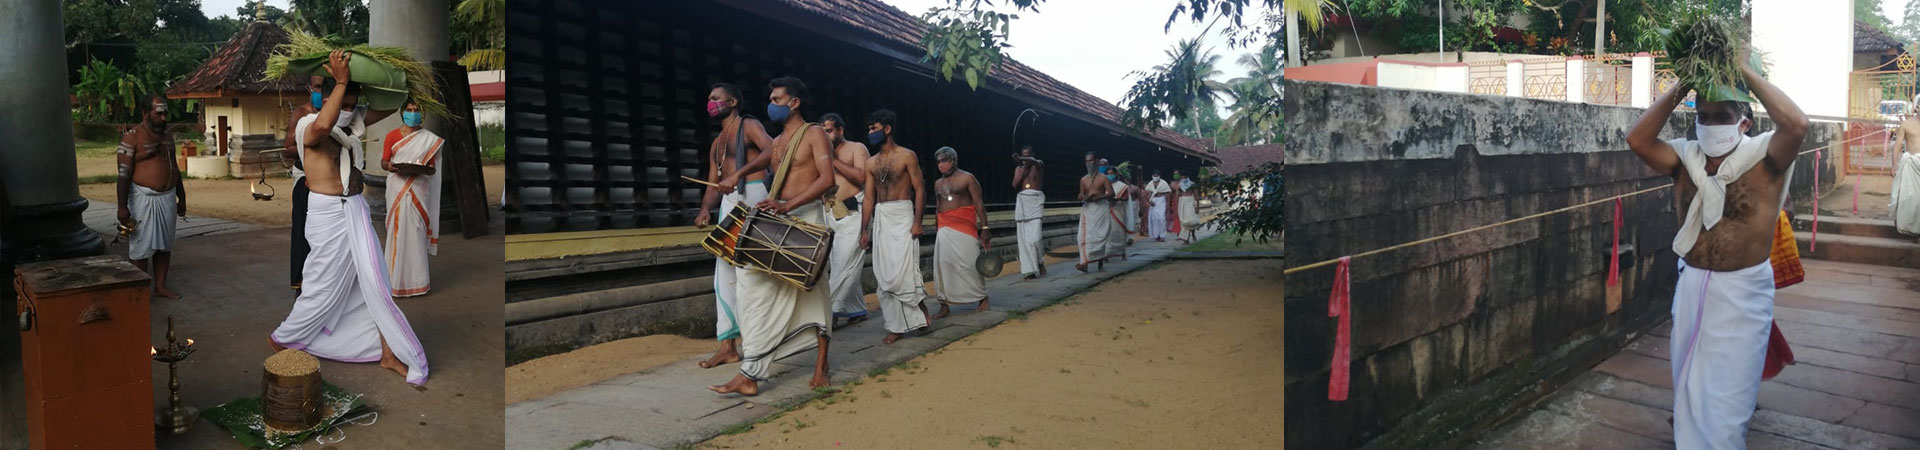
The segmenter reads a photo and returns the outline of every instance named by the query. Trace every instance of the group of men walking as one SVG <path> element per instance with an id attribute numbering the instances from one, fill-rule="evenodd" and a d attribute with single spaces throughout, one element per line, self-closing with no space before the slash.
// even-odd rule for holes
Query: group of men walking
<path id="1" fill-rule="evenodd" d="M 826 355 L 832 329 L 869 319 L 861 280 L 870 250 L 880 319 L 888 333 L 882 344 L 889 344 L 950 314 L 951 304 L 975 304 L 975 312 L 990 308 L 983 278 L 974 262 L 992 247 L 980 181 L 974 174 L 959 168 L 959 151 L 946 146 L 932 153 L 940 173 L 928 193 L 918 153 L 896 142 L 897 115 L 886 108 L 871 112 L 864 121 L 865 139 L 848 140 L 851 123 L 840 114 L 825 113 L 816 124 L 806 121 L 802 112 L 811 100 L 806 84 L 795 77 L 782 77 L 770 81 L 766 124 L 741 112 L 742 92 L 736 84 L 720 83 L 711 87 L 705 109 L 723 128 L 710 145 L 706 188 L 696 227 L 715 225 L 739 208 L 753 208 L 831 229 L 832 240 L 820 286 L 803 289 L 767 272 L 736 266 L 720 258 L 715 261 L 716 332 L 722 348 L 699 365 L 705 369 L 739 361 L 740 372 L 727 383 L 708 387 L 721 394 L 757 395 L 773 360 L 811 350 L 818 352 L 811 387 L 828 385 Z M 1045 195 L 1041 190 L 1044 165 L 1027 145 L 1015 158 L 1014 186 L 1020 190 L 1014 211 L 1022 271 L 1030 278 L 1045 271 L 1040 231 Z M 1081 247 L 1099 250 L 1081 263 L 1105 261 L 1109 232 L 1118 235 L 1122 213 L 1108 201 L 1118 191 L 1133 195 L 1112 173 L 1100 178 L 1090 158 L 1088 178 L 1103 183 L 1084 183 L 1079 199 L 1104 210 L 1082 227 Z M 933 292 L 925 290 L 920 263 L 925 203 L 930 193 L 936 205 Z M 1143 205 L 1154 202 L 1155 223 L 1165 223 L 1169 201 L 1181 192 L 1155 174 L 1157 194 L 1135 189 Z M 1163 239 L 1169 230 L 1162 226 L 1152 237 Z M 939 303 L 937 312 L 927 311 L 933 301 Z M 777 137 L 768 132 L 769 127 L 779 128 Z M 1084 232 L 1097 226 L 1099 236 Z"/>

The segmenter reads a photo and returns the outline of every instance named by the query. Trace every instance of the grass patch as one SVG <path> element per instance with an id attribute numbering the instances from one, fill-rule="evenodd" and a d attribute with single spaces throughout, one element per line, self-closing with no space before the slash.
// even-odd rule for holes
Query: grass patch
<path id="1" fill-rule="evenodd" d="M 586 440 L 582 440 L 576 443 L 567 450 L 578 450 L 587 448 L 606 441 L 618 441 L 625 442 L 627 440 L 612 436 L 609 436 L 598 439 Z"/>
<path id="2" fill-rule="evenodd" d="M 118 141 L 103 141 L 75 140 L 75 152 L 77 157 L 84 158 L 115 158 L 118 145 Z"/>
<path id="3" fill-rule="evenodd" d="M 1011 437 L 996 436 L 978 436 L 974 441 L 984 443 L 991 448 L 996 448 L 1005 443 L 1016 443 Z"/>
<path id="4" fill-rule="evenodd" d="M 1008 311 L 1008 319 L 1013 320 L 1026 321 L 1029 316 L 1027 312 L 1023 311 Z"/>
<path id="5" fill-rule="evenodd" d="M 118 174 L 108 174 L 106 175 L 95 175 L 80 177 L 77 183 L 81 185 L 92 184 L 110 184 L 117 183 L 118 179 Z"/>
<path id="6" fill-rule="evenodd" d="M 1221 251 L 1281 251 L 1283 246 L 1281 240 L 1276 238 L 1263 243 L 1254 241 L 1251 237 L 1238 233 L 1220 233 L 1187 246 L 1181 249 L 1182 252 Z"/>
<path id="7" fill-rule="evenodd" d="M 1059 369 L 1059 373 L 1066 374 L 1068 374 L 1072 372 L 1068 369 L 1063 367 Z"/>
<path id="8" fill-rule="evenodd" d="M 504 126 L 492 125 L 483 125 L 476 127 L 483 160 L 489 163 L 505 163 L 506 147 L 506 142 Z"/>
<path id="9" fill-rule="evenodd" d="M 721 431 L 723 435 L 738 435 L 750 431 L 754 428 L 755 424 L 754 422 L 745 422 L 733 425 Z"/>

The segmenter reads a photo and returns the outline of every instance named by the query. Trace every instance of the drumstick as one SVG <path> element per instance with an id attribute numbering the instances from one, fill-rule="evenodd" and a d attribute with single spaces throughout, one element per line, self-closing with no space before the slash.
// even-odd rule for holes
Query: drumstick
<path id="1" fill-rule="evenodd" d="M 681 176 L 683 179 L 704 185 L 712 187 L 719 187 L 718 183 L 714 183 L 685 176 Z"/>

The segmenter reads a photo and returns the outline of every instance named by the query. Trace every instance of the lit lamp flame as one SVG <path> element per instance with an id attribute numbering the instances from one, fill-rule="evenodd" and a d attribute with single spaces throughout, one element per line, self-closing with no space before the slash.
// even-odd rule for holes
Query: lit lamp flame
<path id="1" fill-rule="evenodd" d="M 194 340 L 190 338 L 188 339 L 187 340 L 187 345 L 190 346 L 194 345 Z"/>
<path id="2" fill-rule="evenodd" d="M 157 349 L 152 347 L 150 347 L 150 356 L 154 356 L 157 355 Z"/>

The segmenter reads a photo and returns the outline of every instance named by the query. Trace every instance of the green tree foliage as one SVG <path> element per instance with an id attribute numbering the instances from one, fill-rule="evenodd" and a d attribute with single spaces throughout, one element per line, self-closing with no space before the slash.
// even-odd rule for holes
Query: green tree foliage
<path id="1" fill-rule="evenodd" d="M 1901 15 L 1902 19 L 1899 25 L 1889 30 L 1899 39 L 1910 44 L 1920 42 L 1920 0 L 1909 0 L 1903 7 Z"/>
<path id="2" fill-rule="evenodd" d="M 1228 93 L 1233 102 L 1229 109 L 1229 115 L 1220 126 L 1217 134 L 1222 145 L 1242 145 L 1278 142 L 1282 109 L 1280 93 L 1282 64 L 1278 42 L 1270 42 L 1255 53 L 1242 55 L 1236 62 L 1248 70 L 1248 75 L 1227 81 Z"/>
<path id="3" fill-rule="evenodd" d="M 330 40 L 349 43 L 368 43 L 369 9 L 363 0 L 291 0 L 291 10 L 277 20 L 278 24 Z"/>
<path id="4" fill-rule="evenodd" d="M 980 6 L 993 6 L 993 0 L 952 0 L 950 6 L 935 8 L 919 17 L 929 27 L 920 44 L 927 54 L 921 59 L 922 63 L 932 62 L 943 79 L 951 82 L 956 74 L 960 74 L 970 87 L 977 90 L 982 80 L 1005 59 L 1003 50 L 1010 47 L 1007 42 L 1011 24 L 1018 15 L 995 12 Z M 1042 0 L 1012 0 L 1017 9 L 1037 12 L 1037 4 Z"/>
<path id="5" fill-rule="evenodd" d="M 1854 0 L 1854 11 L 1855 19 L 1881 31 L 1889 31 L 1890 22 L 1881 9 L 1879 0 Z"/>
<path id="6" fill-rule="evenodd" d="M 217 46 L 240 28 L 238 22 L 229 18 L 209 19 L 202 14 L 199 0 L 69 0 L 64 2 L 64 30 L 69 59 L 79 65 L 73 65 L 72 92 L 81 105 L 74 113 L 76 119 L 94 122 L 125 122 L 137 120 L 137 107 L 147 94 L 157 93 L 201 64 Z M 198 105 L 196 101 L 175 101 L 181 108 L 175 108 L 171 114 L 183 118 Z"/>
<path id="7" fill-rule="evenodd" d="M 471 70 L 493 70 L 505 68 L 505 0 L 460 0 L 455 6 L 452 34 L 460 35 L 455 50 L 464 52 L 457 62 Z"/>
<path id="8" fill-rule="evenodd" d="M 1203 108 L 1210 114 L 1215 101 L 1226 93 L 1228 87 L 1214 79 L 1222 75 L 1216 66 L 1221 57 L 1201 45 L 1199 37 L 1182 41 L 1165 51 L 1167 62 L 1130 75 L 1138 80 L 1121 101 L 1125 109 L 1124 120 L 1130 126 L 1142 129 L 1160 128 L 1168 120 L 1184 119 L 1190 122 L 1197 120 L 1203 126 L 1209 123 L 1199 117 Z M 1205 134 L 1196 129 L 1192 136 L 1204 138 Z"/>

